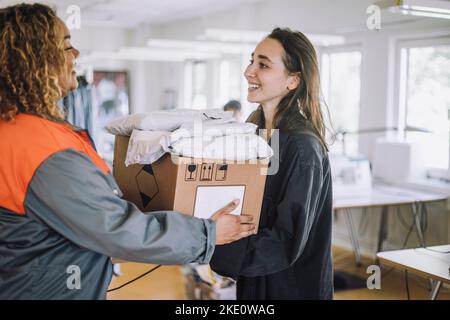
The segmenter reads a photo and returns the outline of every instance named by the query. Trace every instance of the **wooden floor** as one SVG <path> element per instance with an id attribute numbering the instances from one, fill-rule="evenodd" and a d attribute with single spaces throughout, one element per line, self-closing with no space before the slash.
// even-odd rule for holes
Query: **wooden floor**
<path id="1" fill-rule="evenodd" d="M 179 266 L 163 266 L 150 274 L 121 289 L 108 294 L 108 299 L 115 300 L 115 299 L 126 300 L 130 299 L 137 300 L 186 300 L 186 295 L 184 285 L 184 277 Z M 403 300 L 407 299 L 404 273 L 393 269 L 382 267 L 381 272 L 382 277 L 380 290 L 370 290 L 366 288 L 336 292 L 334 296 L 336 300 Z M 372 259 L 363 258 L 363 266 L 356 268 L 353 256 L 351 252 L 338 248 L 334 248 L 333 252 L 335 264 L 335 271 L 343 271 L 366 278 L 371 275 L 366 273 L 367 266 L 374 264 Z M 122 276 L 113 278 L 109 289 L 114 288 L 144 273 L 153 267 L 152 265 L 133 263 L 123 263 L 121 267 Z M 408 280 L 410 295 L 410 299 L 428 299 L 429 291 L 429 285 L 427 280 L 409 273 Z M 442 287 L 437 300 L 450 300 L 450 289 Z"/>

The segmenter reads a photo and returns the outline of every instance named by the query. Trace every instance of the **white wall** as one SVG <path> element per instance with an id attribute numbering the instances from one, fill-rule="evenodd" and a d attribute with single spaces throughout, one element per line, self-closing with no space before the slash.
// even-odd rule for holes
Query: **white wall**
<path id="1" fill-rule="evenodd" d="M 147 110 L 158 109 L 160 104 L 160 93 L 164 86 L 160 79 L 163 67 L 160 63 L 145 61 L 119 60 L 110 58 L 99 58 L 80 65 L 81 69 L 88 66 L 95 70 L 112 71 L 128 71 L 129 75 L 130 89 L 130 107 L 132 112 L 143 112 Z M 127 46 L 144 46 L 148 38 L 152 36 L 158 35 L 158 28 L 143 25 L 135 29 L 129 29 L 105 27 L 83 27 L 79 30 L 71 30 L 72 42 L 75 47 L 81 52 L 81 58 L 94 52 L 116 52 L 121 48 Z"/>

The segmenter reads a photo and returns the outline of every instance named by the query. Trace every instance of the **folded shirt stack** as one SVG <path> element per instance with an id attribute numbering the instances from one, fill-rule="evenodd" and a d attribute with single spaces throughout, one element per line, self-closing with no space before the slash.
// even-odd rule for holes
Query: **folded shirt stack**
<path id="1" fill-rule="evenodd" d="M 113 134 L 130 136 L 125 164 L 150 164 L 161 158 L 165 153 L 169 153 L 185 157 L 219 160 L 231 160 L 238 161 L 264 159 L 273 156 L 273 151 L 264 139 L 256 134 L 257 125 L 250 123 L 241 123 L 235 122 L 231 112 L 226 112 L 216 109 L 202 111 L 181 109 L 170 111 L 159 111 L 142 114 L 136 114 L 115 119 L 106 126 L 107 131 Z"/>

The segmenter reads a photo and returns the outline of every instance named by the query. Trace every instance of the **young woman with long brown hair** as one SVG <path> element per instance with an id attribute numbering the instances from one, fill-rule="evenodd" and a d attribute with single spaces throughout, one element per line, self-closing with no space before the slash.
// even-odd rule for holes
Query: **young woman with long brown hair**
<path id="1" fill-rule="evenodd" d="M 249 85 L 248 100 L 260 104 L 257 110 L 249 117 L 248 121 L 258 124 L 260 129 L 277 129 L 279 136 L 278 173 L 267 177 L 258 234 L 229 245 L 216 247 L 211 264 L 214 270 L 221 274 L 237 278 L 237 299 L 333 299 L 333 278 L 331 248 L 332 224 L 332 182 L 325 138 L 325 127 L 321 109 L 319 71 L 315 49 L 305 35 L 297 31 L 277 28 L 257 45 L 245 74 Z"/>

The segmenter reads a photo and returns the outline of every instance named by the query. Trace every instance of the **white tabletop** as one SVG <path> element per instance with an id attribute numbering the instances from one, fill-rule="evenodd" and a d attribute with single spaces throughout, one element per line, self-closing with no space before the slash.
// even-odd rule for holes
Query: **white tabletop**
<path id="1" fill-rule="evenodd" d="M 392 205 L 398 205 L 411 204 L 417 202 L 428 202 L 445 200 L 449 197 L 446 195 L 435 193 L 420 191 L 414 189 L 380 184 L 377 184 L 372 187 L 371 191 L 365 194 L 351 194 L 345 195 L 341 194 L 333 199 L 333 208 L 336 209 L 350 208 L 373 207 Z"/>
<path id="2" fill-rule="evenodd" d="M 382 263 L 401 269 L 406 269 L 414 273 L 440 281 L 447 283 L 450 283 L 450 276 L 449 272 L 450 264 L 450 252 L 450 245 L 444 245 L 440 246 L 428 247 L 430 250 L 423 248 L 389 251 L 376 253 Z"/>

